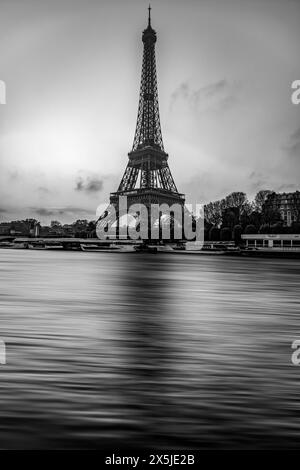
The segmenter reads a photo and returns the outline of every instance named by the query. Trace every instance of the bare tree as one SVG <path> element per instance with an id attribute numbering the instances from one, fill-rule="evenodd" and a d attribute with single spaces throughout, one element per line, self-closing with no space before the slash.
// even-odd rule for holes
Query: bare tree
<path id="1" fill-rule="evenodd" d="M 212 225 L 216 227 L 219 227 L 222 221 L 222 201 L 215 201 L 213 202 L 208 203 L 210 204 L 205 205 L 204 212 L 205 216 L 205 220 L 207 223 Z"/>
<path id="2" fill-rule="evenodd" d="M 268 196 L 274 192 L 270 190 L 260 190 L 256 195 L 254 201 L 254 206 L 256 211 L 258 212 L 262 212 L 263 208 L 263 204 L 264 204 Z"/>

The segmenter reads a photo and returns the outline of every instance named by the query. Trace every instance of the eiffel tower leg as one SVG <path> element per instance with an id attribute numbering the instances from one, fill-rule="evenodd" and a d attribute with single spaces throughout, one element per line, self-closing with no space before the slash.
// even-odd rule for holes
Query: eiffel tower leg
<path id="1" fill-rule="evenodd" d="M 116 237 L 117 241 L 119 239 L 120 231 L 120 224 L 119 211 L 116 211 Z"/>
<path id="2" fill-rule="evenodd" d="M 159 240 L 163 239 L 162 238 L 162 222 L 161 217 L 162 219 L 162 212 L 159 212 L 158 225 L 159 236 Z"/>

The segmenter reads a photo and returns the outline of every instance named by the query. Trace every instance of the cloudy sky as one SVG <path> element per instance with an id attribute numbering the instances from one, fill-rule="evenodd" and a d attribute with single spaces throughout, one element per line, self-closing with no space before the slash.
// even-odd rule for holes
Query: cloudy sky
<path id="1" fill-rule="evenodd" d="M 131 149 L 136 121 L 142 53 L 141 33 L 147 24 L 147 2 L 143 0 L 0 0 L 0 79 L 6 83 L 6 105 L 0 105 L 0 221 L 32 216 L 45 223 L 55 219 L 66 222 L 79 218 L 94 218 L 97 205 L 108 200 L 109 192 L 116 190 L 127 162 L 127 153 Z M 157 59 L 161 121 L 165 148 L 169 155 L 169 163 L 178 189 L 186 194 L 187 202 L 205 202 L 223 197 L 231 191 L 243 190 L 251 197 L 260 189 L 287 191 L 299 189 L 300 163 L 300 107 L 291 103 L 291 83 L 300 77 L 300 0 L 152 0 L 152 23 L 158 34 L 156 51 Z"/>

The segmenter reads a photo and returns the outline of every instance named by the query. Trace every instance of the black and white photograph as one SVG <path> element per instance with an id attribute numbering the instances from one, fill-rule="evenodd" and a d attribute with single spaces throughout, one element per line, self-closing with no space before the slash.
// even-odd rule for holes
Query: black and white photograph
<path id="1" fill-rule="evenodd" d="M 298 450 L 300 444 L 300 0 L 150 0 L 72 0 L 0 0 L 0 449 L 7 451 L 99 451 L 98 465 L 128 468 L 200 466 L 207 451 L 253 451 Z"/>

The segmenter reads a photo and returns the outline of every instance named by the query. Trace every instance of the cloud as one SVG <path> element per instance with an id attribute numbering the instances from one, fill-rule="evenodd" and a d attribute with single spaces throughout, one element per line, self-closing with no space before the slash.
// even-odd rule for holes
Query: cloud
<path id="1" fill-rule="evenodd" d="M 291 157 L 296 157 L 300 158 L 300 128 L 297 129 L 291 134 L 288 140 L 288 142 L 284 147 L 284 148 L 288 153 Z"/>
<path id="2" fill-rule="evenodd" d="M 35 213 L 41 216 L 50 216 L 55 215 L 55 211 L 49 209 L 43 208 L 31 208 Z"/>
<path id="3" fill-rule="evenodd" d="M 64 207 L 51 208 L 35 207 L 30 207 L 30 211 L 31 210 L 36 214 L 42 217 L 56 216 L 63 215 L 84 215 L 89 214 L 92 212 L 84 208 L 71 206 L 66 206 Z"/>
<path id="4" fill-rule="evenodd" d="M 171 95 L 171 100 L 170 107 L 172 107 L 176 101 L 180 98 L 182 98 L 186 99 L 189 97 L 190 93 L 190 88 L 187 82 L 184 82 L 179 85 L 179 86 Z"/>
<path id="5" fill-rule="evenodd" d="M 291 191 L 296 191 L 294 190 L 298 189 L 298 185 L 296 184 L 283 184 L 278 187 L 278 190 L 279 192 L 284 191 L 282 192 Z"/>
<path id="6" fill-rule="evenodd" d="M 240 87 L 240 84 L 236 82 L 230 82 L 226 79 L 222 79 L 217 81 L 196 89 L 194 89 L 189 85 L 187 81 L 181 83 L 177 89 L 171 94 L 170 109 L 173 108 L 177 101 L 182 100 L 188 103 L 192 107 L 198 110 L 212 110 L 210 111 L 224 110 L 230 108 L 236 100 L 237 96 L 237 92 Z"/>
<path id="7" fill-rule="evenodd" d="M 98 192 L 102 190 L 103 186 L 103 180 L 96 177 L 86 177 L 85 179 L 81 177 L 78 177 L 76 181 L 75 191 L 84 191 L 88 193 Z"/>
<path id="8" fill-rule="evenodd" d="M 196 99 L 203 98 L 209 98 L 224 92 L 229 86 L 227 80 L 223 79 L 218 81 L 200 88 L 199 89 L 194 91 L 192 96 Z"/>
<path id="9" fill-rule="evenodd" d="M 51 192 L 47 187 L 41 186 L 37 188 L 37 191 L 42 194 L 49 194 Z"/>
<path id="10" fill-rule="evenodd" d="M 19 178 L 20 175 L 19 174 L 18 170 L 13 170 L 8 172 L 9 176 L 9 177 L 11 180 L 15 180 Z"/>
<path id="11" fill-rule="evenodd" d="M 264 189 L 269 189 L 270 184 L 269 182 L 269 178 L 261 173 L 256 171 L 252 171 L 249 176 L 249 188 L 251 192 L 257 192 Z"/>
<path id="12" fill-rule="evenodd" d="M 0 207 L 0 213 L 5 213 L 8 211 L 4 208 Z"/>

